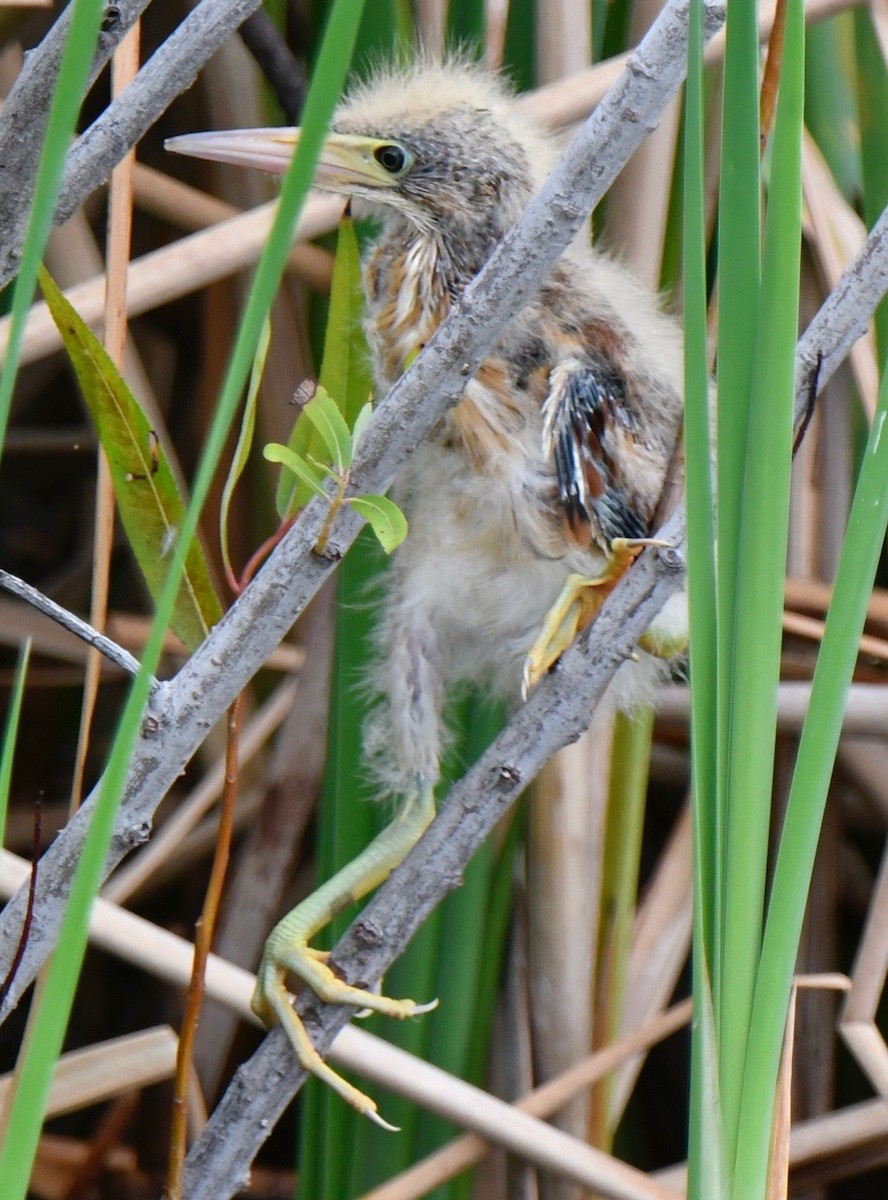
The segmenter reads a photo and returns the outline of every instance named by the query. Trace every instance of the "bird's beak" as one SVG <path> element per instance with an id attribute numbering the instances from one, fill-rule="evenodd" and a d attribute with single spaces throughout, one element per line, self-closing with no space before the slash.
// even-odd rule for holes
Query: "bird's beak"
<path id="1" fill-rule="evenodd" d="M 165 140 L 165 149 L 186 155 L 239 165 L 252 166 L 278 174 L 285 173 L 295 151 L 301 132 L 298 128 L 260 128 L 184 135 Z M 393 187 L 393 176 L 380 165 L 374 156 L 376 150 L 389 143 L 381 139 L 345 134 L 331 134 L 324 144 L 316 171 L 315 182 L 318 187 L 333 191 L 347 191 L 356 186 L 373 189 Z"/>

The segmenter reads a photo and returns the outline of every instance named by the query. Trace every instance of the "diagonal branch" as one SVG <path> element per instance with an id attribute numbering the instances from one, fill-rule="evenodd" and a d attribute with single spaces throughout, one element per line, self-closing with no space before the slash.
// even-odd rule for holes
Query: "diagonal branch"
<path id="1" fill-rule="evenodd" d="M 0 569 L 0 588 L 28 604 L 95 649 L 130 676 L 135 676 L 139 669 L 139 661 L 120 645 L 69 610 L 60 605 L 31 585 L 5 570 Z"/>
<path id="2" fill-rule="evenodd" d="M 140 70 L 133 82 L 74 144 L 68 157 L 54 223 L 61 224 L 82 204 L 89 194 L 110 176 L 112 170 L 180 93 L 192 85 L 201 67 L 243 21 L 261 6 L 261 0 L 202 0 Z M 42 129 L 49 106 L 70 17 L 67 8 L 38 48 L 29 57 L 0 115 L 0 256 L 0 288 L 15 276 L 18 268 L 42 140 Z M 109 8 L 90 77 L 93 81 L 125 33 L 150 0 L 122 0 Z"/>

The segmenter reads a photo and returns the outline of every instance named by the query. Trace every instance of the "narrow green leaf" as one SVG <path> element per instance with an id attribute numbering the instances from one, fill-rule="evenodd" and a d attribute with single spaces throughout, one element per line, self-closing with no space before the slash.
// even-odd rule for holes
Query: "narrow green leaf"
<path id="1" fill-rule="evenodd" d="M 737 1165 L 738 1195 L 752 1195 L 767 1171 L 767 1153 L 762 1150 L 768 1139 L 787 1008 L 819 835 L 844 717 L 845 702 L 857 660 L 869 599 L 883 547 L 888 519 L 888 369 L 882 377 L 879 402 L 861 466 L 814 675 L 808 710 L 800 741 L 776 862 L 756 987 L 747 1069 L 741 1109 L 740 1142 Z"/>
<path id="2" fill-rule="evenodd" d="M 339 225 L 321 370 L 318 382 L 338 404 L 350 428 L 372 391 L 371 360 L 363 329 L 364 299 L 361 272 L 360 249 L 354 223 L 350 218 L 344 218 Z"/>
<path id="3" fill-rule="evenodd" d="M 347 424 L 338 406 L 323 386 L 319 384 L 313 397 L 303 409 L 303 416 L 310 421 L 320 436 L 328 453 L 329 457 L 337 471 L 344 472 L 350 466 L 352 458 L 352 438 Z"/>
<path id="4" fill-rule="evenodd" d="M 755 1146 L 738 1134 L 740 1099 L 749 1075 L 762 1069 L 749 1057 L 748 1040 L 761 946 L 770 828 L 789 504 L 801 236 L 801 158 L 803 119 L 804 17 L 802 0 L 788 0 L 785 39 L 774 129 L 758 331 L 748 414 L 748 444 L 743 480 L 742 513 L 735 582 L 735 619 L 731 666 L 730 753 L 728 765 L 729 806 L 726 830 L 724 964 L 720 1017 L 721 1089 L 729 1163 L 738 1155 L 766 1164 L 770 1137 Z M 762 1175 L 760 1194 L 764 1195 L 766 1175 Z M 739 1195 L 757 1194 L 741 1188 Z"/>
<path id="5" fill-rule="evenodd" d="M 718 222 L 718 323 L 717 503 L 718 572 L 716 579 L 718 724 L 716 734 L 716 825 L 723 833 L 719 846 L 724 872 L 736 857 L 729 851 L 732 796 L 729 789 L 733 708 L 733 662 L 736 649 L 738 554 L 741 533 L 743 482 L 748 453 L 748 418 L 757 329 L 761 262 L 760 160 L 758 19 L 755 0 L 732 0 L 727 15 L 722 114 L 722 146 Z M 758 929 L 744 929 L 741 947 L 729 957 L 722 941 L 711 962 L 713 998 L 722 1068 L 739 1073 L 743 1058 L 752 986 L 752 967 L 740 961 L 742 948 L 755 954 L 759 939 Z M 725 1119 L 730 1119 L 732 1090 L 722 1078 Z M 724 980 L 724 962 L 728 958 L 731 981 Z M 729 1016 L 729 1002 L 737 1006 Z"/>
<path id="6" fill-rule="evenodd" d="M 694 1040 L 692 1093 L 695 1105 L 699 1107 L 697 1126 L 704 1136 L 696 1136 L 692 1125 L 688 1197 L 692 1200 L 729 1200 L 731 1193 L 723 1131 L 719 1077 L 719 1059 L 712 991 L 704 961 L 695 963 L 694 982 Z"/>
<path id="7" fill-rule="evenodd" d="M 340 224 L 337 241 L 319 386 L 332 397 L 345 419 L 347 426 L 351 427 L 371 394 L 370 356 L 363 331 L 363 293 L 361 283 L 360 253 L 353 221 L 345 217 Z M 301 458 L 322 459 L 326 443 L 316 425 L 303 410 L 296 422 L 287 444 Z M 311 493 L 287 476 L 281 476 L 275 502 L 281 516 L 291 515 L 306 503 Z"/>
<path id="8" fill-rule="evenodd" d="M 223 489 L 220 505 L 219 523 L 220 543 L 224 565 L 230 576 L 235 576 L 231 565 L 228 534 L 228 518 L 231 501 L 235 488 L 247 464 L 254 436 L 256 406 L 270 340 L 271 331 L 270 320 L 266 319 L 260 338 L 253 364 L 248 391 L 242 416 L 240 432 L 230 468 Z"/>
<path id="9" fill-rule="evenodd" d="M 399 546 L 406 536 L 408 528 L 406 519 L 402 511 L 388 497 L 381 495 L 362 495 L 364 496 L 348 498 L 348 502 L 369 524 L 386 553 L 391 553 Z"/>
<path id="10" fill-rule="evenodd" d="M 270 443 L 263 448 L 263 456 L 268 461 L 281 464 L 301 481 L 309 491 L 320 496 L 326 495 L 324 487 L 324 474 L 289 448 L 279 443 Z"/>
<path id="11" fill-rule="evenodd" d="M 31 650 L 31 641 L 29 637 L 21 647 L 16 668 L 15 678 L 4 729 L 2 749 L 0 753 L 0 846 L 3 846 L 15 748 L 17 741 L 20 715 Z"/>
<path id="12" fill-rule="evenodd" d="M 154 600 L 159 599 L 168 574 L 171 550 L 181 530 L 185 507 L 165 455 L 143 411 L 99 341 L 68 302 L 47 272 L 41 270 L 40 281 L 48 307 L 61 335 L 108 461 L 118 508 L 127 537 Z M 210 628 L 221 618 L 222 606 L 212 584 L 202 548 L 195 539 L 188 550 L 186 567 L 171 619 L 171 627 L 191 651 L 201 644 Z"/>

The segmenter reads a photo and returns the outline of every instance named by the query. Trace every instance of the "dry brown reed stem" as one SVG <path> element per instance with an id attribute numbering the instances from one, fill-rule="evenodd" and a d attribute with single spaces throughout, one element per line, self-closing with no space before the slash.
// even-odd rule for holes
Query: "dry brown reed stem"
<path id="1" fill-rule="evenodd" d="M 785 601 L 787 606 L 793 609 L 825 614 L 831 602 L 833 590 L 832 585 L 820 580 L 789 576 L 785 583 Z M 875 588 L 868 601 L 867 620 L 883 625 L 888 629 L 888 591 L 882 588 Z"/>
<path id="2" fill-rule="evenodd" d="M 643 1174 L 547 1126 L 539 1120 L 508 1105 L 352 1025 L 342 1030 L 327 1055 L 333 1062 L 432 1110 L 531 1161 L 621 1200 L 677 1200 L 673 1190 L 649 1183 Z M 195 948 L 184 939 L 99 898 L 93 906 L 90 924 L 90 941 L 117 957 L 151 971 L 156 976 L 182 987 L 189 976 Z M 207 966 L 207 994 L 227 1005 L 252 1024 L 258 1024 L 248 1005 L 256 978 L 244 970 L 211 954 Z M 8 895 L 27 878 L 29 864 L 6 851 L 0 850 L 0 892 Z"/>
<path id="3" fill-rule="evenodd" d="M 126 287 L 132 230 L 133 176 L 135 151 L 131 150 L 114 169 L 111 179 L 107 237 L 106 293 L 104 306 L 105 348 L 117 369 L 123 372 L 128 330 Z M 93 544 L 93 562 L 89 621 L 93 628 L 103 633 L 107 624 L 110 569 L 114 537 L 115 501 L 110 470 L 104 449 L 98 448 Z M 102 668 L 102 656 L 94 646 L 88 652 L 69 805 L 72 814 L 80 804 L 92 723 Z M 118 97 L 132 80 L 139 69 L 141 24 L 138 18 L 112 55 L 111 72 L 112 99 Z"/>
<path id="4" fill-rule="evenodd" d="M 851 685 L 846 698 L 842 736 L 854 736 L 883 738 L 888 724 L 888 685 L 860 683 Z M 786 681 L 779 684 L 777 717 L 779 733 L 796 733 L 801 729 L 810 703 L 811 682 Z M 689 719 L 690 708 L 689 691 L 685 685 L 670 685 L 663 689 L 658 697 L 657 716 L 658 724 L 662 726 L 678 725 L 685 728 Z"/>
<path id="5" fill-rule="evenodd" d="M 542 1118 L 548 1118 L 581 1093 L 632 1058 L 641 1054 L 687 1024 L 691 1017 L 692 1003 L 688 1000 L 675 1005 L 632 1034 L 590 1055 L 570 1069 L 530 1092 L 515 1103 L 515 1109 Z M 402 1173 L 362 1196 L 360 1200 L 415 1200 L 480 1162 L 491 1149 L 491 1144 L 474 1134 L 464 1134 Z"/>
<path id="6" fill-rule="evenodd" d="M 545 765 L 530 788 L 525 853 L 526 860 L 528 999 L 529 1032 L 534 1079 L 549 1080 L 588 1054 L 593 1047 L 593 1024 L 603 879 L 603 866 L 614 718 L 599 718 L 577 742 L 559 751 Z M 592 7 L 584 0 L 535 0 L 536 23 L 535 80 L 542 84 L 568 78 L 589 67 L 592 59 Z M 578 1138 L 587 1139 L 591 1096 L 583 1090 L 553 1118 L 556 1127 Z M 536 1183 L 544 1200 L 581 1200 L 576 1183 L 545 1177 Z M 597 1147 L 607 1148 L 603 1140 L 590 1138 Z"/>
<path id="7" fill-rule="evenodd" d="M 787 0 L 777 0 L 767 44 L 767 53 L 760 91 L 760 147 L 763 154 L 769 136 L 775 112 L 782 61 L 786 20 Z"/>
<path id="8" fill-rule="evenodd" d="M 47 1118 L 63 1115 L 107 1100 L 132 1088 L 144 1087 L 170 1078 L 174 1068 L 177 1039 L 171 1027 L 164 1025 L 126 1035 L 66 1053 L 59 1059 L 53 1074 L 46 1110 Z M 5 1075 L 0 1078 L 0 1097 L 5 1097 L 11 1085 L 12 1075 Z"/>
<path id="9" fill-rule="evenodd" d="M 802 152 L 802 182 L 806 216 L 806 235 L 815 257 L 827 292 L 835 286 L 849 263 L 860 250 L 866 238 L 867 231 L 863 222 L 842 194 L 822 154 L 811 135 L 805 131 Z M 853 346 L 849 354 L 849 361 L 862 402 L 870 421 L 876 410 L 880 378 L 880 370 L 873 331 L 871 326 Z"/>
<path id="10" fill-rule="evenodd" d="M 817 642 L 822 641 L 825 629 L 825 621 L 789 611 L 784 611 L 782 622 L 784 631 Z M 860 654 L 888 662 L 888 640 L 864 634 L 859 639 L 859 650 Z"/>
<path id="11" fill-rule="evenodd" d="M 851 987 L 840 1018 L 839 1028 L 843 1038 L 874 1087 L 888 1102 L 888 1049 L 883 1036 L 876 1024 L 876 1016 L 883 993 L 888 972 L 888 847 L 886 847 L 872 898 L 864 932 L 858 947 L 851 978 Z"/>
<path id="12" fill-rule="evenodd" d="M 229 709 L 226 730 L 225 779 L 219 818 L 218 838 L 202 912 L 196 924 L 193 960 L 178 1046 L 171 1125 L 169 1166 L 167 1180 L 167 1194 L 171 1200 L 181 1200 L 183 1167 L 187 1148 L 188 1112 L 187 1102 L 192 1073 L 192 1055 L 206 987 L 205 974 L 222 896 L 229 859 L 239 778 L 238 743 L 245 695 L 242 691 Z"/>
<path id="13" fill-rule="evenodd" d="M 188 237 L 136 260 L 130 265 L 127 286 L 129 317 L 136 316 L 255 264 L 270 232 L 276 205 L 271 202 Z M 45 303 L 32 307 L 24 337 L 22 363 L 34 361 L 60 348 L 60 338 Z M 297 232 L 298 238 L 311 238 L 334 227 L 342 211 L 343 202 L 332 196 L 311 196 L 305 205 Z M 104 276 L 66 290 L 66 297 L 87 324 L 94 327 L 101 325 L 104 305 Z M 9 334 L 9 317 L 0 320 L 0 356 L 5 352 Z"/>
<path id="14" fill-rule="evenodd" d="M 134 179 L 136 205 L 142 210 L 181 229 L 196 232 L 238 215 L 241 211 L 234 205 L 182 182 L 158 170 L 136 163 Z M 331 253 L 308 242 L 301 242 L 293 247 L 287 261 L 287 269 L 319 291 L 328 291 L 332 275 L 333 257 Z"/>

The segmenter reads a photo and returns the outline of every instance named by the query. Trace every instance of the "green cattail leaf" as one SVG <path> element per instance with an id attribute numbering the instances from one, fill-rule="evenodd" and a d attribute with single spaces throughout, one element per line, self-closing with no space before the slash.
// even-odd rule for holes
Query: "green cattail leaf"
<path id="1" fill-rule="evenodd" d="M 185 506 L 165 455 L 141 407 L 96 336 L 81 319 L 45 270 L 41 270 L 40 281 L 48 307 L 61 335 L 108 461 L 116 500 L 126 535 L 153 598 L 157 601 L 165 586 L 172 550 L 181 529 Z M 191 651 L 199 646 L 222 613 L 222 606 L 211 581 L 208 565 L 198 540 L 191 543 L 170 623 L 173 630 Z"/>

